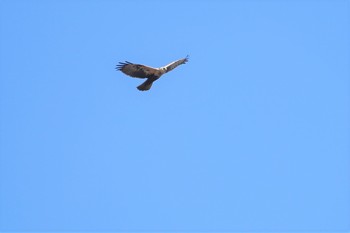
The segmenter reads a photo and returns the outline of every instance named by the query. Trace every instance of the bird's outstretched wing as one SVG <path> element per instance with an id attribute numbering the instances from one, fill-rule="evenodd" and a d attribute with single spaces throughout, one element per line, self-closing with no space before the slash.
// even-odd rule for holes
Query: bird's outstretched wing
<path id="1" fill-rule="evenodd" d="M 134 64 L 126 61 L 124 62 L 119 62 L 119 63 L 116 67 L 116 69 L 122 71 L 123 73 L 132 77 L 143 78 L 147 78 L 153 76 L 157 71 L 157 69 L 143 65 L 139 64 Z"/>
<path id="2" fill-rule="evenodd" d="M 168 72 L 172 70 L 178 66 L 182 64 L 184 64 L 188 61 L 189 57 L 188 54 L 185 58 L 175 61 L 161 68 L 165 68 L 165 71 Z"/>

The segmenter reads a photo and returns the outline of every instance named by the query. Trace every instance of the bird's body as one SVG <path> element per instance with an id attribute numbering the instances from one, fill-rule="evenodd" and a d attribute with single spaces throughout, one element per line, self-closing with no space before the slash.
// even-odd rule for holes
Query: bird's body
<path id="1" fill-rule="evenodd" d="M 188 60 L 188 55 L 187 57 L 173 62 L 165 66 L 159 68 L 155 68 L 139 64 L 135 64 L 125 61 L 127 62 L 119 62 L 119 63 L 116 68 L 121 71 L 125 74 L 136 78 L 146 78 L 147 80 L 136 88 L 141 91 L 145 91 L 150 89 L 154 81 L 158 79 L 164 74 L 172 70 L 178 66 L 182 64 L 185 64 Z"/>

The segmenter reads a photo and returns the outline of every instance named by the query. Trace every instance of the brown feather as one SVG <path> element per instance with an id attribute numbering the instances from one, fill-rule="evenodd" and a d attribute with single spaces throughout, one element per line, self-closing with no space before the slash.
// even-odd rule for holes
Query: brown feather
<path id="1" fill-rule="evenodd" d="M 157 79 L 148 78 L 147 80 L 137 87 L 138 90 L 143 91 L 149 90 L 152 86 L 153 82 Z"/>
<path id="2" fill-rule="evenodd" d="M 132 77 L 143 78 L 147 78 L 151 76 L 153 76 L 159 72 L 158 70 L 151 67 L 145 66 L 146 65 L 135 64 L 127 62 L 123 63 L 121 62 L 117 65 L 117 69 L 123 72 L 123 73 Z"/>

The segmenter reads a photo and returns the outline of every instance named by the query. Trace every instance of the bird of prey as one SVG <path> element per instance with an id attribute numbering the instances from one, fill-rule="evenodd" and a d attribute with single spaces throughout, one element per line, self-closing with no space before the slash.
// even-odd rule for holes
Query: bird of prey
<path id="1" fill-rule="evenodd" d="M 116 67 L 116 69 L 121 71 L 125 74 L 132 77 L 139 78 L 147 78 L 145 79 L 147 80 L 137 87 L 138 90 L 142 91 L 146 91 L 150 89 L 154 81 L 158 79 L 164 74 L 172 70 L 178 66 L 182 64 L 185 64 L 188 60 L 188 55 L 186 58 L 180 59 L 160 68 L 155 68 L 139 64 L 135 64 L 127 61 L 123 62 L 119 62 L 119 63 Z"/>

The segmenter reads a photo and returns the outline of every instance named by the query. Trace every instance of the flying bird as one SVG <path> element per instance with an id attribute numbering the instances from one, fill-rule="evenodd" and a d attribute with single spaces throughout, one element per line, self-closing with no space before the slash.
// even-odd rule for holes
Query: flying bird
<path id="1" fill-rule="evenodd" d="M 139 78 L 147 78 L 145 79 L 147 80 L 137 87 L 138 90 L 142 91 L 146 91 L 150 89 L 154 81 L 158 79 L 164 74 L 172 70 L 178 66 L 182 64 L 185 64 L 188 60 L 188 55 L 186 58 L 180 59 L 160 68 L 155 68 L 139 64 L 135 64 L 127 61 L 123 62 L 119 62 L 119 64 L 117 64 L 116 69 L 121 71 L 125 74 L 132 77 Z"/>

